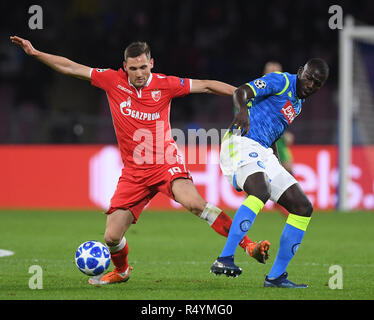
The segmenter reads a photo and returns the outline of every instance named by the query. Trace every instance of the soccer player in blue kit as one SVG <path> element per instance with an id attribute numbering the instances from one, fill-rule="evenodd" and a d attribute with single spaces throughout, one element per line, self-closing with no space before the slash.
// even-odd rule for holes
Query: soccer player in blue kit
<path id="1" fill-rule="evenodd" d="M 290 212 L 281 236 L 277 255 L 269 274 L 265 278 L 264 287 L 307 288 L 306 284 L 296 284 L 287 279 L 288 275 L 286 269 L 302 241 L 305 232 L 310 221 L 313 209 L 312 205 L 296 180 L 279 162 L 275 143 L 282 134 L 300 113 L 305 99 L 316 92 L 323 86 L 329 75 L 329 67 L 323 59 L 313 58 L 298 70 L 297 74 L 292 74 L 285 72 L 274 72 L 242 85 L 234 92 L 233 99 L 234 106 L 239 110 L 222 142 L 220 157 L 220 164 L 222 172 L 237 191 L 246 191 L 247 197 L 237 211 L 233 220 L 226 243 L 222 252 L 211 267 L 210 271 L 216 274 L 224 274 L 235 277 L 241 274 L 242 269 L 234 264 L 234 255 L 239 242 L 252 226 L 257 215 L 269 199 L 281 205 Z"/>

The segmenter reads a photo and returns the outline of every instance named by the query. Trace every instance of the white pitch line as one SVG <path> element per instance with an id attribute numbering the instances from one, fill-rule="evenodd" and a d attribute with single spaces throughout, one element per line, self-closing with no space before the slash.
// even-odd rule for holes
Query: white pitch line
<path id="1" fill-rule="evenodd" d="M 194 265 L 209 265 L 213 262 L 205 261 L 152 261 L 148 261 L 146 262 L 142 260 L 133 260 L 132 263 L 141 263 L 139 264 L 145 263 L 153 265 L 153 264 L 158 265 L 171 265 L 175 264 Z M 329 267 L 333 265 L 337 263 L 329 263 L 331 264 L 326 263 L 306 262 L 304 263 L 293 263 L 293 265 L 303 266 L 320 267 Z M 342 267 L 374 267 L 374 264 L 341 264 Z M 244 261 L 240 261 L 240 260 L 235 263 L 238 264 L 244 265 L 248 262 Z M 268 262 L 268 266 L 273 264 Z M 254 263 L 256 263 L 255 260 Z"/>
<path id="2" fill-rule="evenodd" d="M 7 250 L 3 249 L 0 249 L 0 257 L 4 257 L 14 255 L 14 252 L 12 251 Z"/>

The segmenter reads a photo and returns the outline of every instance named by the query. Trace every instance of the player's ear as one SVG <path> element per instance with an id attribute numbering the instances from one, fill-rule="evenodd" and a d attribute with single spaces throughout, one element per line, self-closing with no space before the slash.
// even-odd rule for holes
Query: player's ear
<path id="1" fill-rule="evenodd" d="M 126 72 L 127 72 L 126 63 L 126 61 L 123 61 L 123 67 Z"/>
<path id="2" fill-rule="evenodd" d="M 150 60 L 150 68 L 151 70 L 154 66 L 154 60 L 152 57 Z"/>
<path id="3" fill-rule="evenodd" d="M 300 66 L 302 67 L 299 67 L 297 74 L 299 78 L 300 78 L 303 72 L 304 68 L 304 66 Z"/>

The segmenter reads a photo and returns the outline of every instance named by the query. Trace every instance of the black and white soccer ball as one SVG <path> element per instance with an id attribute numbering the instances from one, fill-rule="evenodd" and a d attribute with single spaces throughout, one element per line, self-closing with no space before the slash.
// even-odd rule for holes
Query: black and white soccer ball
<path id="1" fill-rule="evenodd" d="M 98 275 L 102 273 L 107 270 L 110 264 L 110 253 L 107 247 L 102 243 L 97 241 L 91 240 L 83 243 L 79 246 L 75 254 L 75 261 L 76 265 L 81 272 L 87 275 Z"/>

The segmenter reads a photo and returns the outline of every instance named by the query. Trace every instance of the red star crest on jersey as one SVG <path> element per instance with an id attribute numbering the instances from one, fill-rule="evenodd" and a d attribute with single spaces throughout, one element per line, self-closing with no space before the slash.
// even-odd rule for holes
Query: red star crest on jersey
<path id="1" fill-rule="evenodd" d="M 161 90 L 153 90 L 151 93 L 151 95 L 154 101 L 157 102 L 160 100 L 161 96 Z"/>

